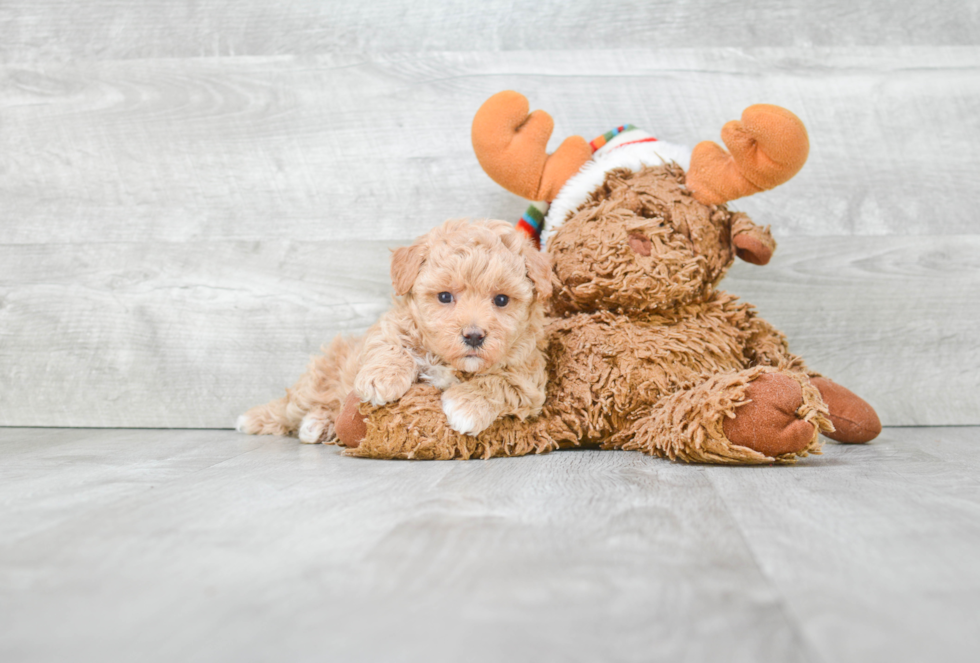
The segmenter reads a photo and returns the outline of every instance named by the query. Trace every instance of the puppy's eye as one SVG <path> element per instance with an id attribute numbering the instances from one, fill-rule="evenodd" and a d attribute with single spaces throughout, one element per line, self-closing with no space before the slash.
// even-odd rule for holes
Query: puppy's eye
<path id="1" fill-rule="evenodd" d="M 453 299 L 453 295 L 448 292 L 439 292 L 438 295 L 438 299 L 440 303 L 447 304 L 452 303 Z"/>
<path id="2" fill-rule="evenodd" d="M 494 297 L 494 304 L 498 307 L 504 307 L 509 303 L 509 298 L 507 295 L 499 294 Z"/>

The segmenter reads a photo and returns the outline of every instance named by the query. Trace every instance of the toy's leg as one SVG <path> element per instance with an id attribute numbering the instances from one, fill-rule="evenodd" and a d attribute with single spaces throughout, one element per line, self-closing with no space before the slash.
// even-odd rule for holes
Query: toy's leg
<path id="1" fill-rule="evenodd" d="M 829 410 L 829 417 L 836 430 L 823 433 L 833 440 L 845 443 L 864 443 L 876 438 L 881 431 L 881 423 L 875 411 L 869 404 L 849 390 L 825 377 L 810 377 L 811 381 L 819 390 Z"/>
<path id="2" fill-rule="evenodd" d="M 795 372 L 808 373 L 807 367 L 801 358 L 791 353 L 785 336 L 762 318 L 753 316 L 745 322 L 750 335 L 745 348 L 747 366 L 768 366 L 777 367 Z"/>
<path id="3" fill-rule="evenodd" d="M 672 394 L 654 405 L 650 412 L 614 437 L 609 446 L 635 450 L 683 461 L 734 464 L 761 464 L 777 462 L 792 462 L 797 457 L 819 452 L 818 432 L 832 430 L 825 407 L 818 391 L 802 373 L 760 366 L 735 373 L 717 375 L 692 388 Z"/>
<path id="4" fill-rule="evenodd" d="M 880 419 L 869 404 L 849 390 L 807 369 L 802 359 L 789 351 L 785 336 L 763 319 L 754 317 L 747 321 L 751 336 L 745 348 L 749 365 L 762 365 L 773 366 L 808 374 L 813 385 L 817 387 L 829 410 L 829 417 L 836 430 L 823 433 L 833 440 L 848 443 L 863 443 L 874 439 L 881 431 Z"/>
<path id="5" fill-rule="evenodd" d="M 510 416 L 500 418 L 477 436 L 460 434 L 449 427 L 441 402 L 442 391 L 434 387 L 416 384 L 399 401 L 380 407 L 359 403 L 356 396 L 348 398 L 337 419 L 337 434 L 340 442 L 348 447 L 346 454 L 359 457 L 394 459 L 441 460 L 516 456 L 550 451 L 558 447 L 545 432 L 546 423 L 542 418 L 524 421 Z"/>

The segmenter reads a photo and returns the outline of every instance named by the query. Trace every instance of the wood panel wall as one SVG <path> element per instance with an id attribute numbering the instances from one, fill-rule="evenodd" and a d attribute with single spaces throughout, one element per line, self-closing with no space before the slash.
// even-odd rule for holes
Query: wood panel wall
<path id="1" fill-rule="evenodd" d="M 722 287 L 757 305 L 814 367 L 868 398 L 889 425 L 980 424 L 980 46 L 980 11 L 976 3 L 873 3 L 595 2 L 336 2 L 49 0 L 6 0 L 0 6 L 0 426 L 228 427 L 246 407 L 279 395 L 319 347 L 336 333 L 361 332 L 388 306 L 387 252 L 450 216 L 518 218 L 525 202 L 497 187 L 479 168 L 469 146 L 469 122 L 482 100 L 500 89 L 518 89 L 556 118 L 554 145 L 573 132 L 590 138 L 626 121 L 681 143 L 717 138 L 722 125 L 755 101 L 782 104 L 798 113 L 810 130 L 812 149 L 807 167 L 788 185 L 735 204 L 760 223 L 771 224 L 780 245 L 769 267 L 736 266 Z"/>

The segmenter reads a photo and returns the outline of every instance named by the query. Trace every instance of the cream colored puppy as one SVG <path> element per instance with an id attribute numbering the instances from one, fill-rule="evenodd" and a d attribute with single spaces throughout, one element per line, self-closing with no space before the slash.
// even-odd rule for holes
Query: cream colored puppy
<path id="1" fill-rule="evenodd" d="M 507 221 L 452 221 L 437 227 L 411 244 L 392 252 L 391 275 L 395 296 L 392 308 L 361 338 L 337 337 L 309 366 L 285 397 L 254 408 L 238 418 L 237 430 L 251 434 L 295 434 L 305 443 L 335 442 L 334 421 L 351 390 L 363 401 L 378 405 L 398 400 L 417 381 L 443 389 L 442 405 L 450 426 L 459 433 L 477 435 L 500 416 L 513 415 L 524 418 L 538 414 L 544 402 L 546 377 L 543 303 L 551 295 L 550 261 Z"/>

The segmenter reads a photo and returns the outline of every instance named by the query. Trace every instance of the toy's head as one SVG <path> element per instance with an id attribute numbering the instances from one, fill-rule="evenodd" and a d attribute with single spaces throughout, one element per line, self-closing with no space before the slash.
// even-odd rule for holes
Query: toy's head
<path id="1" fill-rule="evenodd" d="M 774 247 L 768 232 L 753 225 L 744 214 L 729 212 L 725 202 L 773 187 L 791 178 L 804 165 L 809 144 L 803 124 L 790 112 L 775 106 L 752 106 L 743 113 L 742 122 L 728 122 L 722 133 L 731 155 L 712 142 L 700 143 L 693 151 L 655 139 L 627 124 L 588 144 L 578 136 L 567 138 L 551 156 L 544 149 L 554 124 L 542 110 L 529 114 L 527 100 L 516 92 L 502 92 L 490 98 L 477 113 L 473 125 L 473 145 L 482 166 L 499 184 L 519 195 L 551 204 L 532 207 L 520 225 L 533 236 L 542 231 L 553 263 L 553 310 L 557 313 L 603 310 L 653 311 L 669 309 L 706 298 L 737 256 L 756 264 L 766 264 Z"/>
<path id="2" fill-rule="evenodd" d="M 684 171 L 676 164 L 642 168 L 638 173 L 623 169 L 610 172 L 602 186 L 551 235 L 547 247 L 553 262 L 553 309 L 558 313 L 612 309 L 636 311 L 665 309 L 703 299 L 732 263 L 734 255 L 731 233 L 731 213 L 723 207 L 707 206 L 695 200 L 684 188 Z"/>

